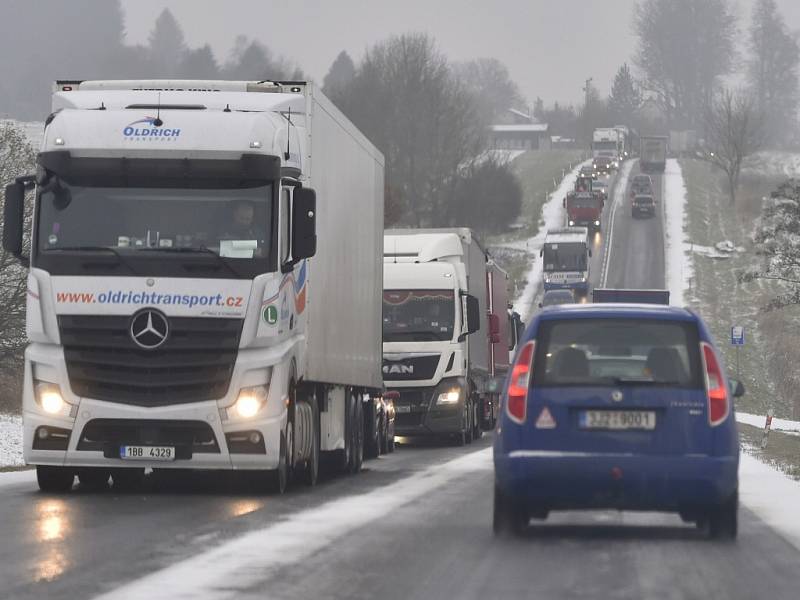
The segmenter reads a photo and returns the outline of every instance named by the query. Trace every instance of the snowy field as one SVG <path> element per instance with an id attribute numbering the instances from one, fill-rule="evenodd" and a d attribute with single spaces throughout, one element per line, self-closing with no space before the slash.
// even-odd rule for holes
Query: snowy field
<path id="1" fill-rule="evenodd" d="M 800 421 L 786 420 L 788 419 L 773 418 L 771 425 L 771 430 L 791 435 L 800 436 Z M 740 412 L 737 411 L 736 416 L 738 422 L 764 429 L 766 422 L 766 416 Z"/>
<path id="2" fill-rule="evenodd" d="M 760 176 L 773 176 L 800 177 L 800 153 L 785 152 L 777 151 L 763 151 L 748 157 L 742 168 L 742 172 L 745 176 L 750 173 L 758 174 Z"/>

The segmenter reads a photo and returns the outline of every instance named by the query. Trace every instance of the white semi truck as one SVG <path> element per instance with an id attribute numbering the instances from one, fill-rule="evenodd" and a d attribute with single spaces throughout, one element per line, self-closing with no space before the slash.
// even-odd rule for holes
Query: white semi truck
<path id="1" fill-rule="evenodd" d="M 592 155 L 593 159 L 604 158 L 610 159 L 618 168 L 623 156 L 623 146 L 620 132 L 615 128 L 599 128 L 594 130 L 592 142 Z"/>
<path id="2" fill-rule="evenodd" d="M 57 81 L 35 176 L 20 179 L 6 189 L 4 247 L 30 265 L 27 295 L 27 329 L 23 405 L 25 463 L 36 466 L 41 490 L 68 491 L 76 474 L 84 485 L 133 486 L 143 477 L 144 468 L 249 470 L 255 480 L 282 492 L 292 476 L 314 485 L 321 453 L 328 453 L 341 470 L 358 471 L 364 447 L 364 407 L 379 401 L 383 383 L 381 371 L 381 321 L 384 161 L 380 152 L 311 84 L 300 82 L 192 81 Z M 30 256 L 23 256 L 24 190 L 35 189 Z"/>
<path id="3" fill-rule="evenodd" d="M 502 365 L 508 362 L 507 323 L 508 319 L 507 294 L 492 307 L 490 291 L 508 284 L 505 274 L 493 269 L 494 286 L 489 288 L 487 254 L 472 231 L 466 228 L 446 229 L 387 230 L 384 239 L 383 373 L 386 387 L 393 396 L 396 413 L 395 429 L 398 436 L 427 436 L 454 437 L 460 443 L 468 443 L 481 434 L 481 422 L 494 413 L 490 400 L 496 393 L 492 383 L 494 355 Z M 503 331 L 507 336 L 501 341 Z"/>

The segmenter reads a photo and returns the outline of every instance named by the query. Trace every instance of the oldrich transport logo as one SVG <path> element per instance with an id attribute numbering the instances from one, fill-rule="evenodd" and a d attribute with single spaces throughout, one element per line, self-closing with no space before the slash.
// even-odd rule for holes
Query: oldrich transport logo
<path id="1" fill-rule="evenodd" d="M 177 128 L 171 128 L 160 126 L 155 126 L 156 118 L 149 116 L 135 121 L 124 127 L 123 134 L 126 140 L 137 141 L 174 141 L 181 135 L 181 129 Z"/>
<path id="2" fill-rule="evenodd" d="M 167 340 L 169 332 L 169 324 L 165 315 L 159 311 L 152 309 L 145 309 L 135 314 L 131 321 L 129 333 L 133 341 L 140 347 L 144 349 L 151 350 L 158 348 Z"/>

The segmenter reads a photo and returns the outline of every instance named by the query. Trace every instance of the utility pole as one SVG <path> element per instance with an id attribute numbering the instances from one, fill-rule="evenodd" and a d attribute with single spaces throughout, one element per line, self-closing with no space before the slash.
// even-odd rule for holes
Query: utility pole
<path id="1" fill-rule="evenodd" d="M 590 126 L 589 107 L 589 103 L 590 83 L 592 82 L 593 78 L 590 77 L 585 80 L 585 85 L 583 89 L 585 96 L 585 106 L 584 111 L 586 124 L 585 126 L 589 143 L 591 149 L 591 137 Z"/>

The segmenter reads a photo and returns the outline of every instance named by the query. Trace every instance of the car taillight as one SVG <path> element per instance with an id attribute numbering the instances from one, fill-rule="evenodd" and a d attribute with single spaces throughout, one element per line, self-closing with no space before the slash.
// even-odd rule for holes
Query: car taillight
<path id="1" fill-rule="evenodd" d="M 526 411 L 527 397 L 534 353 L 535 345 L 535 341 L 530 341 L 523 346 L 518 354 L 512 370 L 507 393 L 507 401 L 506 405 L 509 418 L 513 421 L 520 424 L 524 422 L 526 417 Z"/>
<path id="2" fill-rule="evenodd" d="M 713 349 L 709 344 L 702 342 L 701 347 L 705 369 L 705 379 L 708 404 L 708 410 L 709 422 L 712 427 L 720 424 L 725 421 L 728 415 L 730 406 L 728 392 L 720 365 L 716 355 Z"/>

